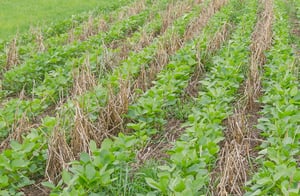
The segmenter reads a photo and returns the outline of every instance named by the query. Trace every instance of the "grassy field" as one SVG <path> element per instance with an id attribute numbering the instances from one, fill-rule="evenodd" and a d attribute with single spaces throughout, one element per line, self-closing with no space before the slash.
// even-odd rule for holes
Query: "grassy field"
<path id="1" fill-rule="evenodd" d="M 40 1 L 33 0 L 25 0 L 21 1 L 17 0 L 0 0 L 0 39 L 6 39 L 11 36 L 18 32 L 23 32 L 30 27 L 30 25 L 42 24 L 46 24 L 48 22 L 58 21 L 69 17 L 74 14 L 80 13 L 97 7 L 105 7 L 111 5 L 112 2 L 119 2 L 116 0 L 109 1 L 103 0 L 87 0 L 83 1 L 79 0 L 38 0 Z"/>

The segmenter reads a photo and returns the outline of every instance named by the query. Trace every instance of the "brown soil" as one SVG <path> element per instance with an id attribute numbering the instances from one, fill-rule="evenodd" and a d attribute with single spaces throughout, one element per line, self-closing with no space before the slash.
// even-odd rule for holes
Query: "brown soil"
<path id="1" fill-rule="evenodd" d="M 137 162 L 134 166 L 134 168 L 136 168 L 143 164 L 147 160 L 153 159 L 158 160 L 163 160 L 169 158 L 169 155 L 167 154 L 167 150 L 171 149 L 173 145 L 173 144 L 181 135 L 184 131 L 186 129 L 182 127 L 182 121 L 172 118 L 174 119 L 169 119 L 166 125 L 165 124 L 164 132 L 161 134 L 157 134 L 155 135 L 150 139 L 148 144 L 142 149 L 138 151 L 137 156 Z"/>
<path id="2" fill-rule="evenodd" d="M 41 183 L 42 182 L 40 179 L 40 181 L 32 185 L 24 187 L 19 191 L 22 191 L 23 192 L 25 196 L 46 196 L 50 195 L 50 189 L 44 187 Z"/>

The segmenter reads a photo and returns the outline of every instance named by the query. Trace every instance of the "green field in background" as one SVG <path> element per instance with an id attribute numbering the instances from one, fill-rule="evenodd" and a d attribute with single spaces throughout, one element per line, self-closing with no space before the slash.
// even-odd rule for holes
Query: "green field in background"
<path id="1" fill-rule="evenodd" d="M 31 25 L 44 25 L 50 22 L 58 21 L 69 17 L 73 15 L 99 7 L 105 7 L 118 2 L 118 0 L 0 0 L 0 38 L 5 40 L 13 36 L 18 32 L 23 32 L 27 30 Z"/>

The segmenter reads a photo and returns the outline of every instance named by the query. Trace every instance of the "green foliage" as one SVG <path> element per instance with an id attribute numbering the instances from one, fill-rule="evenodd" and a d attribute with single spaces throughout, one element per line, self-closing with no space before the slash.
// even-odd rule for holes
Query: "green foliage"
<path id="1" fill-rule="evenodd" d="M 144 23 L 146 19 L 149 15 L 149 11 L 147 10 L 140 13 L 122 21 L 118 22 L 112 26 L 109 32 L 103 32 L 91 38 L 86 41 L 80 42 L 76 42 L 73 44 L 66 46 L 59 46 L 47 52 L 37 56 L 31 60 L 22 65 L 10 70 L 3 75 L 3 81 L 2 85 L 4 90 L 8 91 L 10 93 L 17 93 L 24 89 L 29 93 L 36 85 L 40 85 L 45 78 L 45 75 L 50 74 L 52 71 L 64 66 L 74 58 L 80 58 L 83 54 L 97 52 L 95 51 L 103 49 L 102 40 L 106 44 L 114 40 L 122 39 L 128 32 L 133 31 L 140 25 Z"/>
<path id="2" fill-rule="evenodd" d="M 180 99 L 181 91 L 187 86 L 189 79 L 194 67 L 197 63 L 196 52 L 196 46 L 201 43 L 202 48 L 206 46 L 208 41 L 207 37 L 212 36 L 209 34 L 203 34 L 200 38 L 187 44 L 172 57 L 172 61 L 168 64 L 164 70 L 158 74 L 157 79 L 154 86 L 146 92 L 131 106 L 127 116 L 132 122 L 127 125 L 136 131 L 131 135 L 125 135 L 121 134 L 113 140 L 106 139 L 99 150 L 109 150 L 113 160 L 106 168 L 110 172 L 110 168 L 114 169 L 110 179 L 117 177 L 121 185 L 116 188 L 121 190 L 125 189 L 130 182 L 124 179 L 128 173 L 126 165 L 135 160 L 136 154 L 136 150 L 139 149 L 149 141 L 152 135 L 161 130 L 162 125 L 165 123 L 166 114 L 164 108 L 172 106 L 177 103 L 176 100 Z M 168 186 L 172 190 L 189 194 L 194 190 L 198 190 L 202 185 L 202 179 L 194 180 L 192 176 L 183 179 L 181 178 L 172 179 L 170 183 L 168 179 L 173 176 L 172 172 L 176 168 L 169 168 L 168 166 L 158 167 L 169 171 L 164 173 L 159 173 L 160 180 L 158 183 L 149 176 L 153 177 L 153 173 L 147 172 L 149 175 L 141 185 L 146 187 L 138 190 L 150 191 L 144 183 L 149 183 L 149 187 L 159 189 L 164 193 L 169 193 Z M 69 193 L 74 193 L 79 194 L 79 192 L 84 190 L 88 192 L 91 191 L 99 194 L 104 190 L 106 194 L 111 193 L 116 193 L 114 189 L 109 185 L 87 186 L 79 180 L 78 176 L 86 175 L 84 170 L 79 171 L 71 169 L 72 184 L 64 183 L 67 187 L 63 189 L 62 195 Z M 182 160 L 182 154 L 178 155 L 178 160 L 181 160 L 187 164 L 196 158 L 196 151 L 192 149 L 184 152 L 184 155 L 187 159 Z M 207 33 L 213 29 L 218 30 L 220 23 L 222 24 L 227 18 L 223 19 L 221 14 L 215 17 L 214 24 L 207 27 Z M 209 152 L 215 154 L 217 150 L 214 145 L 220 140 L 216 138 L 215 144 L 212 142 L 208 144 Z M 103 151 L 97 156 L 104 157 L 107 152 Z M 90 158 L 92 162 L 98 158 L 93 154 Z M 206 170 L 202 170 L 203 172 L 199 174 L 199 177 L 204 174 Z M 78 162 L 75 162 L 74 168 L 78 167 Z M 250 13 L 255 15 L 255 9 Z M 178 172 L 173 174 L 180 177 Z M 175 155 L 171 158 L 176 161 Z M 80 163 L 80 166 L 83 167 L 84 163 Z M 240 51 L 244 47 L 238 47 Z M 233 66 L 234 74 L 236 69 Z M 233 91 L 228 92 L 233 95 Z M 193 172 L 191 167 L 189 172 Z M 232 72 L 227 73 L 232 75 Z M 247 53 L 246 50 L 243 54 Z"/>
<path id="3" fill-rule="evenodd" d="M 34 92 L 42 98 L 40 99 L 37 98 L 31 101 L 21 101 L 16 99 L 12 99 L 12 103 L 16 102 L 20 105 L 12 104 L 11 108 L 8 103 L 7 110 L 14 110 L 10 114 L 16 113 L 16 108 L 24 107 L 24 111 L 29 109 L 28 103 L 31 104 L 36 100 L 40 100 L 42 102 L 36 105 L 47 106 L 52 101 L 53 97 L 49 96 L 53 92 L 57 92 L 58 90 L 54 88 L 59 88 L 63 89 L 63 85 L 67 82 L 64 81 L 68 80 L 68 72 L 65 71 L 69 69 L 64 69 L 61 67 L 56 70 L 60 71 L 58 73 L 52 72 L 48 75 L 44 81 L 46 84 L 43 86 L 39 86 Z M 81 99 L 80 103 L 88 103 L 88 111 L 92 111 L 94 114 L 90 117 L 95 119 L 95 113 L 99 111 L 99 107 L 103 106 L 106 102 L 107 89 L 103 88 L 100 83 L 95 89 L 85 94 L 78 99 Z M 70 100 L 63 108 L 60 112 L 63 112 L 65 116 L 63 117 L 68 118 L 68 114 L 74 107 Z M 126 140 L 121 140 L 115 143 L 117 148 L 122 147 L 122 143 L 125 143 L 124 146 L 129 147 L 134 144 L 130 138 L 126 138 Z M 94 183 L 89 181 L 92 175 L 94 174 L 89 172 L 87 176 L 79 176 L 80 179 L 83 178 L 87 184 L 85 187 L 91 186 L 89 183 Z M 36 144 L 35 149 L 43 149 L 48 146 L 46 145 L 42 141 L 34 143 Z M 31 173 L 25 170 L 24 176 L 31 180 L 30 184 L 35 182 L 27 176 L 31 176 Z M 16 191 L 20 188 L 29 184 L 29 183 L 18 186 L 20 187 L 12 186 L 12 191 Z M 45 128 L 51 130 L 53 129 L 53 123 L 46 123 Z M 46 156 L 44 156 L 44 159 L 40 159 L 39 162 L 41 165 L 45 166 Z M 35 158 L 32 162 L 29 158 L 23 158 L 27 160 L 29 165 L 35 164 Z M 75 173 L 77 172 L 88 171 L 86 170 L 81 170 L 78 166 L 77 170 L 71 171 Z M 123 156 L 129 153 L 121 153 L 120 156 L 127 160 L 127 156 Z M 164 4 L 168 3 L 168 1 L 165 1 L 155 8 L 156 9 Z M 127 23 L 120 23 L 124 27 L 129 28 Z M 81 159 L 80 164 L 86 163 L 86 159 Z M 44 183 L 45 186 L 52 187 L 51 183 Z M 64 177 L 63 179 L 67 181 L 67 173 L 64 173 Z M 15 122 L 15 115 L 13 115 L 10 120 Z M 9 129 L 8 126 L 5 133 L 3 130 L 3 134 L 7 134 Z M 140 20 L 136 17 L 131 17 L 132 20 Z M 148 29 L 155 29 L 150 24 Z M 6 173 L 8 168 L 2 168 L 2 169 Z M 91 164 L 87 167 L 92 170 Z M 35 109 L 38 111 L 43 111 L 43 109 Z M 40 167 L 43 172 L 45 167 Z M 21 146 L 25 145 L 25 139 L 24 143 L 19 145 Z M 107 151 L 99 151 L 101 154 Z M 107 170 L 103 168 L 103 172 L 107 172 Z M 104 175 L 104 183 L 107 179 Z M 38 128 L 43 129 L 44 125 Z M 46 143 L 48 138 L 44 138 Z M 129 24 L 135 24 L 133 21 Z M 45 150 L 40 153 L 44 154 Z M 55 121 L 60 119 L 52 119 Z M 6 179 L 2 184 L 6 183 Z M 153 9 L 151 6 L 149 9 Z M 69 70 L 71 72 L 71 66 Z M 12 157 L 11 160 L 15 160 Z M 95 161 L 98 161 L 97 157 Z M 15 170 L 13 173 L 16 174 Z M 146 15 L 141 17 L 146 17 Z M 119 28 L 115 28 L 115 29 L 121 29 Z M 138 36 L 138 33 L 135 35 Z M 94 154 L 98 155 L 97 153 Z"/>
<path id="4" fill-rule="evenodd" d="M 47 28 L 41 28 L 41 34 L 43 37 L 43 43 L 46 48 L 50 51 L 54 49 L 58 46 L 67 44 L 70 31 L 74 31 L 74 36 L 80 37 L 84 30 L 87 22 L 92 15 L 93 21 L 93 27 L 94 29 L 98 28 L 98 23 L 100 19 L 105 19 L 108 25 L 111 23 L 108 20 L 116 21 L 118 17 L 117 14 L 126 7 L 125 4 L 129 4 L 130 0 L 121 0 L 116 4 L 112 3 L 104 8 L 100 9 L 95 9 L 94 11 L 74 16 L 70 19 L 61 21 L 50 25 L 48 23 Z M 29 32 L 17 36 L 17 42 L 18 54 L 20 62 L 21 63 L 29 59 L 36 58 L 36 53 L 38 52 L 37 49 L 39 47 L 36 40 L 36 33 Z M 0 64 L 2 68 L 5 65 L 7 56 L 6 53 L 10 44 L 7 39 L 7 42 L 1 42 L 0 53 Z M 2 73 L 5 70 L 1 70 Z"/>
<path id="5" fill-rule="evenodd" d="M 257 0 L 245 1 L 242 7 L 239 0 L 232 0 L 210 19 L 208 24 L 196 38 L 187 42 L 169 58 L 168 62 L 156 76 L 151 88 L 145 92 L 137 88 L 135 100 L 130 104 L 128 113 L 123 116 L 131 133 L 120 133 L 104 140 L 99 149 L 94 141 L 90 142 L 91 154 L 81 153 L 80 158 L 70 163 L 70 168 L 62 172 L 60 182 L 55 185 L 50 182 L 41 183 L 52 190 L 52 195 L 203 195 L 209 192 L 210 173 L 215 164 L 220 142 L 224 139 L 222 122 L 232 113 L 232 103 L 244 78 L 244 69 L 249 63 L 251 35 L 256 20 L 258 5 Z M 74 126 L 75 100 L 79 102 L 80 106 L 92 122 L 97 121 L 100 113 L 108 102 L 110 87 L 117 94 L 120 90 L 120 81 L 125 80 L 131 83 L 135 82 L 143 67 L 148 72 L 163 41 L 172 39 L 174 35 L 183 38 L 185 31 L 198 15 L 211 1 L 207 0 L 187 13 L 177 19 L 162 33 L 165 23 L 162 13 L 172 0 L 146 1 L 146 9 L 137 14 L 120 19 L 119 14 L 131 0 L 121 0 L 116 4 L 112 2 L 107 10 L 96 9 L 90 13 L 79 15 L 42 30 L 48 50 L 37 54 L 34 34 L 22 34 L 18 42 L 21 63 L 8 71 L 1 70 L 1 99 L 8 99 L 0 105 L 0 140 L 4 140 L 23 117 L 34 120 L 54 105 L 62 98 L 66 98 L 65 103 L 56 110 L 57 117 L 41 117 L 42 124 L 22 136 L 22 142 L 10 141 L 10 148 L 3 150 L 0 154 L 0 195 L 22 195 L 21 189 L 34 183 L 45 174 L 49 136 L 58 123 L 67 134 L 67 142 L 70 138 L 69 132 Z M 257 128 L 261 130 L 265 141 L 261 144 L 258 160 L 261 166 L 246 186 L 247 191 L 246 195 L 299 195 L 300 172 L 299 167 L 300 99 L 299 80 L 293 51 L 290 47 L 291 43 L 285 1 L 276 0 L 273 46 L 267 54 L 267 63 L 264 68 L 263 83 L 264 94 L 260 101 L 263 107 Z M 153 136 L 163 133 L 168 118 L 175 116 L 185 121 L 185 131 L 169 152 L 170 158 L 162 163 L 148 162 L 136 171 L 135 165 L 142 149 L 153 141 Z M 156 36 L 150 44 L 136 52 L 131 51 L 126 59 L 108 70 L 102 62 L 104 57 L 121 51 L 122 47 L 112 48 L 103 47 L 120 40 L 125 40 L 133 46 L 139 42 L 145 32 Z M 68 99 L 73 83 L 73 72 L 83 64 L 88 53 L 90 61 L 90 69 L 97 79 L 97 85 L 82 95 Z M 195 67 L 200 61 L 205 64 L 205 77 L 199 81 L 201 85 L 198 97 L 189 103 L 182 103 L 181 95 L 188 84 Z M 81 35 L 89 15 L 96 17 L 92 27 L 97 27 L 98 19 L 104 19 L 109 26 L 107 31 L 67 44 L 68 32 L 72 26 L 76 37 Z M 215 54 L 208 51 L 207 46 L 224 23 L 230 23 L 235 31 L 228 42 Z M 0 41 L 0 64 L 4 68 L 8 42 Z M 27 97 L 22 99 L 8 97 L 19 94 L 24 89 Z M 300 11 L 299 3 L 295 0 L 295 11 Z M 194 0 L 186 0 L 187 4 Z"/>
<path id="6" fill-rule="evenodd" d="M 35 59 L 27 61 L 25 65 L 16 68 L 10 71 L 5 73 L 5 75 L 9 75 L 8 78 L 12 77 L 12 80 L 9 79 L 10 88 L 18 89 L 17 92 L 22 89 L 25 83 L 27 87 L 32 90 L 32 94 L 35 98 L 29 101 L 21 101 L 18 99 L 11 99 L 0 111 L 0 136 L 4 137 L 8 134 L 12 127 L 23 115 L 30 119 L 40 114 L 52 105 L 56 103 L 62 98 L 67 97 L 72 86 L 73 78 L 73 70 L 80 66 L 86 58 L 86 55 L 82 56 L 87 50 L 92 53 L 89 58 L 92 72 L 97 75 L 101 73 L 100 77 L 105 80 L 105 76 L 108 72 L 102 73 L 100 66 L 99 57 L 103 52 L 103 43 L 99 43 L 94 40 L 115 36 L 115 39 L 122 39 L 122 35 L 129 31 L 133 31 L 137 24 L 143 24 L 149 13 L 148 9 L 145 12 L 131 17 L 123 21 L 119 21 L 113 26 L 109 32 L 101 33 L 90 40 L 86 42 L 80 43 L 77 42 L 73 45 L 65 46 L 61 46 L 55 50 L 54 49 L 41 55 L 37 55 Z M 100 95 L 94 92 L 101 92 L 101 99 L 105 95 L 107 95 L 107 89 L 102 87 L 101 82 L 98 88 L 96 86 L 97 91 L 91 91 L 89 95 L 89 100 L 87 108 L 88 111 L 99 111 L 99 107 L 103 106 L 103 104 L 97 107 L 98 99 Z M 167 1 L 156 5 L 158 7 L 148 7 L 157 13 L 161 7 L 166 5 Z M 150 30 L 154 30 L 150 22 L 146 29 Z M 141 31 L 138 31 L 134 34 L 136 37 L 141 36 Z M 96 115 L 95 112 L 90 114 L 94 120 Z M 65 51 L 60 54 L 60 50 Z M 78 58 L 73 56 L 78 54 Z M 114 35 L 117 31 L 118 36 Z M 110 42 L 114 40 L 109 40 L 106 42 Z M 35 85 L 38 87 L 32 89 Z M 155 19 L 152 23 L 156 23 Z M 65 63 L 63 67 L 61 63 Z M 84 99 L 88 99 L 87 95 Z M 12 82 L 15 85 L 11 86 Z M 105 98 L 100 100 L 107 100 Z"/>
<path id="7" fill-rule="evenodd" d="M 273 26 L 274 36 L 274 43 L 267 55 L 268 59 L 264 69 L 263 82 L 264 96 L 260 99 L 263 106 L 262 115 L 257 126 L 261 130 L 265 140 L 260 147 L 260 155 L 256 160 L 261 163 L 261 167 L 258 171 L 248 183 L 248 193 L 245 195 L 265 195 L 271 193 L 275 195 L 299 195 L 300 191 L 299 187 L 300 173 L 298 162 L 300 151 L 299 141 L 300 137 L 299 127 L 300 125 L 300 100 L 299 81 L 295 72 L 296 68 L 294 62 L 296 61 L 289 43 L 290 39 L 289 35 L 288 14 L 285 9 L 285 1 L 275 1 L 275 21 Z"/>
<path id="8" fill-rule="evenodd" d="M 73 15 L 81 13 L 88 10 L 95 9 L 94 13 L 108 10 L 112 10 L 119 6 L 124 5 L 125 0 L 116 0 L 108 2 L 103 0 L 102 1 L 94 0 L 88 0 L 84 1 L 76 0 L 69 1 L 71 0 L 51 0 L 53 1 L 43 0 L 38 1 L 30 0 L 21 1 L 15 0 L 8 1 L 1 1 L 0 4 L 0 33 L 0 39 L 6 39 L 10 36 L 16 34 L 17 32 L 22 33 L 27 30 L 30 26 L 34 25 L 43 24 L 42 26 L 48 26 L 48 23 L 56 22 L 58 24 L 52 25 L 56 30 L 50 30 L 46 32 L 52 35 L 66 30 L 65 29 L 73 25 L 71 20 L 65 20 Z M 83 15 L 79 17 L 77 16 L 74 18 L 79 19 L 86 18 L 88 14 L 80 14 Z M 58 23 L 57 21 L 63 21 Z"/>
<path id="9" fill-rule="evenodd" d="M 1 194 L 15 195 L 19 195 L 21 194 L 16 192 L 23 187 L 34 183 L 36 178 L 44 176 L 45 162 L 47 158 L 47 133 L 54 127 L 55 123 L 55 119 L 51 118 L 46 118 L 43 123 L 40 130 L 32 129 L 30 133 L 25 137 L 24 136 L 23 141 L 21 144 L 13 140 L 10 144 L 11 148 L 3 151 L 0 155 L 0 190 L 2 190 Z"/>
<path id="10" fill-rule="evenodd" d="M 248 47 L 250 44 L 250 36 L 256 20 L 256 16 L 257 2 L 247 2 L 243 11 L 243 16 L 237 20 L 244 26 L 238 26 L 227 46 L 222 48 L 218 55 L 213 57 L 213 62 L 205 79 L 201 83 L 201 90 L 197 99 L 195 100 L 196 106 L 192 109 L 193 113 L 188 117 L 189 121 L 184 124 L 188 127 L 180 139 L 175 142 L 175 146 L 168 152 L 171 156 L 168 164 L 161 166 L 156 178 L 157 179 L 147 178 L 148 185 L 163 195 L 197 195 L 206 194 L 209 190 L 208 186 L 210 180 L 209 171 L 214 165 L 219 148 L 218 144 L 223 138 L 223 132 L 222 121 L 232 113 L 230 103 L 233 101 L 240 84 L 243 78 L 243 74 L 241 67 L 248 63 L 249 52 Z M 227 13 L 239 2 L 236 1 L 226 8 Z M 230 17 L 230 15 L 221 15 L 224 17 Z M 215 25 L 219 26 L 217 20 Z"/>
<path id="11" fill-rule="evenodd" d="M 7 136 L 11 129 L 13 125 L 18 123 L 18 120 L 22 119 L 24 116 L 30 118 L 31 118 L 40 114 L 45 109 L 41 104 L 41 100 L 37 99 L 30 101 L 21 100 L 17 99 L 13 99 L 5 103 L 5 107 L 0 110 L 0 140 L 4 139 Z"/>
<path id="12" fill-rule="evenodd" d="M 198 42 L 191 42 L 177 52 L 173 57 L 171 62 L 167 65 L 165 70 L 158 74 L 155 86 L 150 89 L 141 97 L 137 101 L 130 109 L 127 116 L 134 122 L 127 125 L 135 129 L 135 134 L 131 135 L 124 135 L 120 133 L 114 140 L 106 139 L 103 143 L 97 154 L 94 153 L 89 159 L 93 162 L 101 157 L 109 156 L 112 161 L 107 163 L 107 166 L 97 168 L 97 172 L 101 169 L 108 171 L 113 171 L 110 175 L 110 179 L 108 184 L 101 184 L 93 185 L 94 177 L 84 183 L 78 176 L 86 175 L 84 170 L 77 170 L 73 168 L 82 167 L 83 163 L 76 162 L 72 164 L 72 169 L 69 170 L 72 177 L 72 184 L 69 184 L 63 180 L 63 184 L 68 186 L 63 189 L 62 195 L 69 193 L 74 193 L 78 194 L 85 191 L 99 194 L 102 193 L 110 193 L 115 194 L 120 190 L 116 190 L 121 186 L 114 187 L 113 181 L 118 179 L 122 176 L 126 176 L 128 166 L 125 166 L 135 159 L 136 155 L 136 150 L 145 145 L 150 136 L 156 133 L 158 128 L 164 124 L 166 116 L 161 112 L 163 107 L 167 107 L 176 103 L 175 99 L 179 99 L 182 90 L 188 83 L 189 76 L 197 62 L 196 59 L 196 55 L 195 46 Z M 120 182 L 125 192 L 130 191 L 126 189 L 126 184 L 131 183 L 125 180 Z M 130 111 L 136 110 L 135 109 L 143 111 L 134 114 Z M 193 15 L 198 12 L 198 10 L 194 10 Z M 156 107 L 157 103 L 161 108 Z M 186 20 L 186 24 L 190 21 Z M 182 28 L 182 24 L 178 27 Z"/>

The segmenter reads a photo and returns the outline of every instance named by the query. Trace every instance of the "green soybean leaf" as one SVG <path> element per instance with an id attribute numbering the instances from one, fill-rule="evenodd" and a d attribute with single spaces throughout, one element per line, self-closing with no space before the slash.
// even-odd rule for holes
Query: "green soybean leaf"
<path id="1" fill-rule="evenodd" d="M 4 187 L 8 185 L 9 184 L 8 181 L 9 180 L 7 176 L 8 175 L 3 175 L 5 176 L 0 176 L 0 187 Z"/>
<path id="2" fill-rule="evenodd" d="M 297 86 L 294 86 L 290 91 L 290 95 L 292 96 L 296 96 L 298 92 L 298 90 Z"/>
<path id="3" fill-rule="evenodd" d="M 11 164 L 12 168 L 15 168 L 26 167 L 28 163 L 24 160 L 22 159 L 15 159 L 17 160 L 13 160 Z"/>
<path id="4" fill-rule="evenodd" d="M 55 187 L 55 185 L 50 182 L 46 181 L 48 182 L 42 182 L 41 184 L 45 187 L 52 189 L 56 188 Z"/>
<path id="5" fill-rule="evenodd" d="M 63 169 L 62 176 L 63 181 L 67 184 L 69 184 L 70 180 L 71 180 L 71 176 L 70 173 L 64 170 Z M 48 185 L 50 184 L 45 184 Z"/>
<path id="6" fill-rule="evenodd" d="M 152 179 L 153 178 L 145 178 L 147 184 L 151 187 L 158 190 L 161 190 L 160 184 Z"/>
<path id="7" fill-rule="evenodd" d="M 90 157 L 89 154 L 85 153 L 81 153 L 80 156 L 80 160 L 85 163 L 89 162 L 90 161 Z"/>
<path id="8" fill-rule="evenodd" d="M 89 164 L 85 167 L 85 173 L 87 178 L 90 180 L 95 177 L 96 171 L 93 165 Z"/>
<path id="9" fill-rule="evenodd" d="M 92 152 L 95 152 L 97 150 L 97 146 L 95 142 L 95 141 L 92 140 L 90 143 L 90 148 Z"/>

